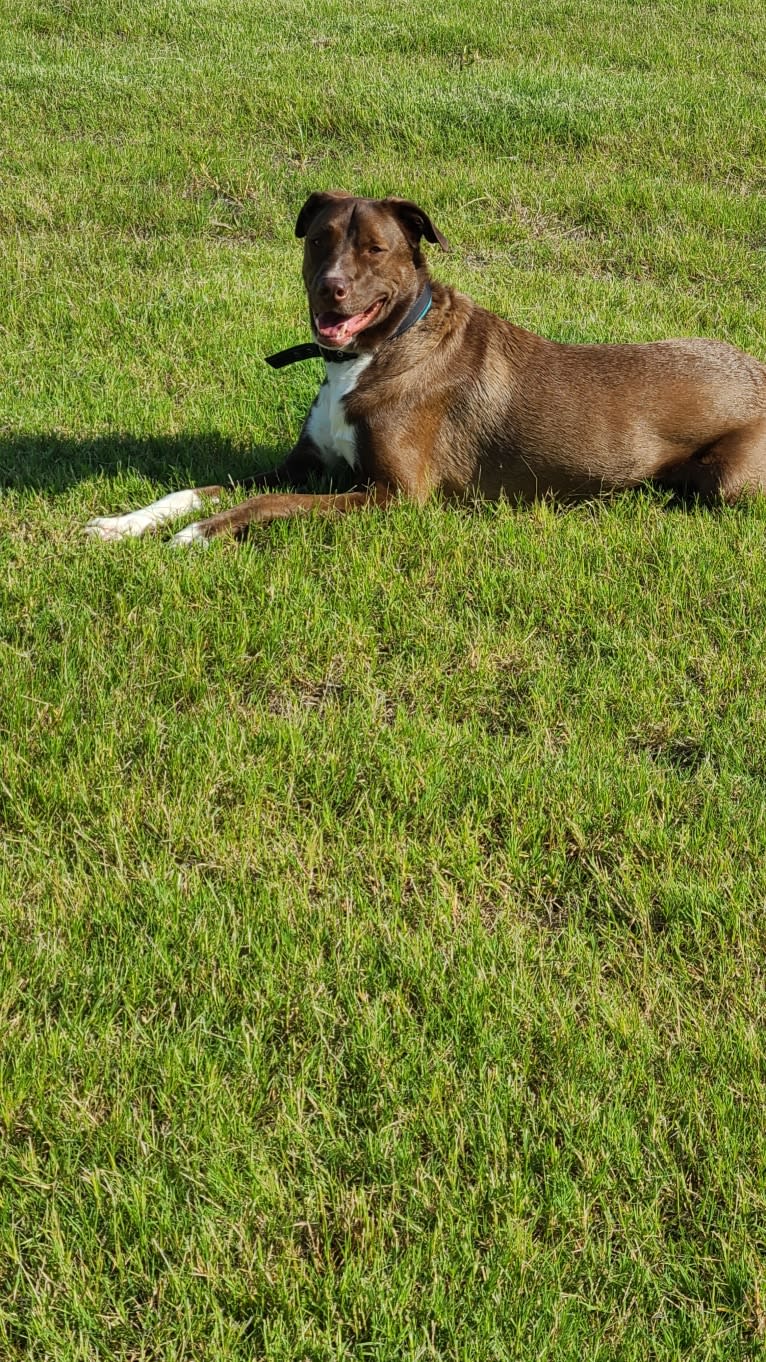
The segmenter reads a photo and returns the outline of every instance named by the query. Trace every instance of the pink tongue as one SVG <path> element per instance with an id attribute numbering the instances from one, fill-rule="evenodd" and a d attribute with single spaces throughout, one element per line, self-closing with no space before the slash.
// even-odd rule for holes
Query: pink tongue
<path id="1" fill-rule="evenodd" d="M 368 309 L 364 312 L 350 317 L 341 317 L 338 313 L 328 312 L 315 317 L 316 328 L 322 338 L 342 343 L 349 339 L 363 329 L 369 320 L 372 309 Z"/>

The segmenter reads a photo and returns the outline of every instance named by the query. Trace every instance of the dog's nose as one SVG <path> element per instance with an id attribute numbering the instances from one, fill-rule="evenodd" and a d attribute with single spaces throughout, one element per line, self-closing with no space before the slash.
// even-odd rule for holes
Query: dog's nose
<path id="1" fill-rule="evenodd" d="M 326 276 L 320 281 L 319 290 L 323 298 L 333 302 L 340 302 L 346 297 L 348 290 L 346 283 L 340 276 Z"/>

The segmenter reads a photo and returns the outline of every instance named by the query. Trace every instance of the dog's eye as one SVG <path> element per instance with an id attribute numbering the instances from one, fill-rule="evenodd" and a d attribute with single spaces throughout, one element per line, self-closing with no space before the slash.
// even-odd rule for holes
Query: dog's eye
<path id="1" fill-rule="evenodd" d="M 321 237 L 316 236 L 309 239 L 312 246 L 319 246 L 321 243 Z"/>
<path id="2" fill-rule="evenodd" d="M 368 247 L 368 252 L 373 254 L 384 253 L 386 249 L 385 247 L 377 244 L 373 244 Z"/>

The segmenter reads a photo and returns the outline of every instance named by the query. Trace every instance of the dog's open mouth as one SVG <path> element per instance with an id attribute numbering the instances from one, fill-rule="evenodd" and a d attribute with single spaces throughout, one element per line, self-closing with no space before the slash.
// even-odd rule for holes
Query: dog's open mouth
<path id="1" fill-rule="evenodd" d="M 363 312 L 349 316 L 329 311 L 314 316 L 314 323 L 317 335 L 322 342 L 332 346 L 342 346 L 372 323 L 380 311 L 385 300 L 381 298 Z"/>

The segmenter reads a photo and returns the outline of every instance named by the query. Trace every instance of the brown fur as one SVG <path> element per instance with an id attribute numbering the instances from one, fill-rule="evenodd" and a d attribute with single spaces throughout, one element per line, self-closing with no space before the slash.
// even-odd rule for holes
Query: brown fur
<path id="1" fill-rule="evenodd" d="M 383 300 L 373 323 L 354 337 L 349 348 L 374 357 L 345 401 L 346 418 L 356 433 L 361 491 L 321 495 L 261 495 L 200 523 L 204 536 L 244 532 L 250 523 L 314 511 L 324 514 L 389 503 L 397 493 L 421 501 L 436 489 L 450 497 L 476 492 L 488 498 L 583 497 L 652 480 L 698 496 L 734 501 L 743 491 L 766 490 L 766 365 L 719 341 L 678 339 L 639 345 L 562 345 L 537 336 L 495 316 L 448 286 L 433 284 L 433 306 L 425 318 L 399 337 L 391 338 L 429 277 L 420 239 L 447 245 L 424 211 L 405 199 L 372 200 L 321 192 L 310 197 L 297 220 L 296 234 L 305 238 L 303 276 L 312 317 L 333 306 L 350 317 Z M 301 483 L 322 465 L 305 427 L 295 447 L 280 467 L 259 480 L 262 487 Z"/>

